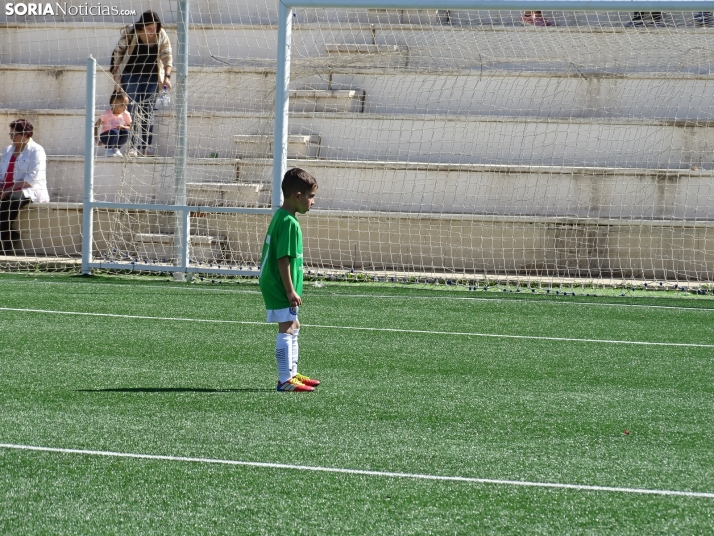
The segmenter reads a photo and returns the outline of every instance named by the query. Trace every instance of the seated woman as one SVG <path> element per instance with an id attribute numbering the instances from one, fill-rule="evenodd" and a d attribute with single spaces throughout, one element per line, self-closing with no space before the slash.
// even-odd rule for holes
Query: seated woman
<path id="1" fill-rule="evenodd" d="M 46 157 L 44 149 L 32 139 L 33 127 L 31 123 L 24 119 L 18 119 L 10 123 L 10 136 L 12 143 L 4 151 L 0 160 L 0 184 L 2 188 L 0 196 L 0 242 L 3 254 L 14 253 L 15 247 L 20 238 L 19 231 L 12 231 L 12 224 L 17 218 L 20 208 L 31 202 L 40 203 L 50 202 L 46 181 Z"/>

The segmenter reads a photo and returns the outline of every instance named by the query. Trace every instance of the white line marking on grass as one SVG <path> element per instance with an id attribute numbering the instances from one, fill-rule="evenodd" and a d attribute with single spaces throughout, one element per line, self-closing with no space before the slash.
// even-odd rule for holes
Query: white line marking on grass
<path id="1" fill-rule="evenodd" d="M 496 334 L 472 332 L 455 332 L 428 330 L 410 330 L 404 329 L 308 324 L 301 324 L 302 326 L 311 328 L 345 330 L 437 335 L 495 338 L 537 340 L 563 342 L 578 342 L 612 344 L 675 347 L 714 348 L 714 344 L 635 341 L 599 339 L 589 339 L 524 335 Z M 272 325 L 265 322 L 177 317 L 161 317 L 104 313 L 79 312 L 21 308 L 0 307 L 0 311 L 41 313 L 48 314 L 88 316 L 130 319 L 207 323 L 216 323 L 242 325 L 256 325 L 267 326 Z"/>
<path id="2" fill-rule="evenodd" d="M 163 317 L 106 313 L 83 312 L 50 310 L 23 308 L 16 308 L 0 307 L 0 311 L 25 312 L 51 314 L 104 317 L 129 319 L 148 320 L 174 321 L 181 322 L 218 323 L 252 325 L 270 325 L 265 322 L 253 321 L 242 321 L 214 319 L 206 319 L 182 317 Z"/>
<path id="3" fill-rule="evenodd" d="M 326 325 L 300 324 L 306 327 L 330 329 L 343 329 L 369 331 L 388 332 L 415 334 L 444 335 L 465 336 L 495 338 L 521 339 L 566 342 L 582 342 L 612 344 L 633 345 L 642 345 L 676 347 L 691 347 L 714 348 L 714 344 L 682 343 L 657 342 L 641 341 L 611 340 L 551 337 L 524 335 L 495 334 L 471 332 L 453 332 L 422 330 L 406 330 L 390 328 L 348 327 Z"/>
<path id="4" fill-rule="evenodd" d="M 59 448 L 12 444 L 0 444 L 0 448 L 19 450 L 123 458 L 162 461 L 170 461 L 252 467 L 261 468 L 333 473 L 353 475 L 440 481 L 486 484 L 544 488 L 567 489 L 585 491 L 614 492 L 651 495 L 674 496 L 714 499 L 714 493 L 670 490 L 664 490 L 556 483 L 506 480 L 468 477 L 433 475 L 365 470 L 273 463 L 241 461 L 206 458 L 143 454 L 77 449 Z"/>

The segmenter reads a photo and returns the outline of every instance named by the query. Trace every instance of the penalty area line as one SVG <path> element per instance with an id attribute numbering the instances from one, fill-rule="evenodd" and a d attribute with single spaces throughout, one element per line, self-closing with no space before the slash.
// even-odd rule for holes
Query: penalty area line
<path id="1" fill-rule="evenodd" d="M 17 450 L 80 455 L 160 461 L 211 464 L 259 468 L 289 470 L 390 478 L 483 484 L 540 488 L 560 489 L 584 491 L 624 493 L 647 495 L 674 496 L 714 499 L 714 493 L 702 492 L 634 488 L 541 482 L 435 475 L 326 467 L 289 464 L 243 461 L 207 458 L 144 454 L 48 447 L 14 444 L 0 444 L 0 448 Z"/>
<path id="2" fill-rule="evenodd" d="M 472 332 L 456 332 L 429 330 L 415 330 L 405 329 L 311 324 L 300 324 L 304 327 L 323 329 L 363 331 L 434 335 L 451 336 L 533 340 L 563 342 L 597 343 L 602 344 L 637 345 L 671 347 L 714 348 L 714 344 L 686 343 L 639 341 L 557 337 L 527 335 L 499 334 Z M 127 319 L 134 320 L 150 320 L 182 322 L 210 323 L 269 326 L 267 322 L 175 317 L 166 317 L 102 313 L 65 311 L 21 308 L 0 307 L 0 311 L 66 315 L 88 316 Z"/>

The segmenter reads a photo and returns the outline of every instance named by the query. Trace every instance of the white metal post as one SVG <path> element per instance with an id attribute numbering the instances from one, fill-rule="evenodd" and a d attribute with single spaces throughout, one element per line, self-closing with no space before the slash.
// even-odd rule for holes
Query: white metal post
<path id="1" fill-rule="evenodd" d="M 94 169 L 94 121 L 96 74 L 96 60 L 91 56 L 87 59 L 86 80 L 85 113 L 85 142 L 84 175 L 83 208 L 82 249 L 82 275 L 91 275 L 92 249 L 93 223 L 93 206 L 94 198 L 93 193 L 94 179 L 93 175 Z"/>
<path id="2" fill-rule="evenodd" d="M 188 104 L 187 84 L 188 72 L 188 43 L 189 21 L 189 0 L 178 0 L 177 35 L 178 39 L 176 73 L 176 142 L 175 165 L 175 206 L 185 206 L 187 201 L 186 187 L 187 146 L 188 142 L 188 124 L 187 120 Z M 190 231 L 189 223 L 190 213 L 185 211 L 176 211 L 176 223 L 174 233 L 174 249 L 176 257 L 175 265 L 185 270 L 189 261 Z M 180 271 L 175 273 L 175 279 L 184 279 Z"/>
<path id="3" fill-rule="evenodd" d="M 271 204 L 274 212 L 282 205 L 282 194 L 281 189 L 282 179 L 287 169 L 288 110 L 289 106 L 289 93 L 291 46 L 292 10 L 280 1 L 278 5 L 279 9 L 276 87 L 275 124 L 273 150 L 273 174 Z"/>

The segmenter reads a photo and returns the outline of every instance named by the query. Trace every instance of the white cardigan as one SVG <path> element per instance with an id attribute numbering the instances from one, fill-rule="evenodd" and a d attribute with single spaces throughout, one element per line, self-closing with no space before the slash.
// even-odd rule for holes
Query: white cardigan
<path id="1" fill-rule="evenodd" d="M 49 202 L 49 197 L 46 180 L 46 155 L 42 146 L 30 139 L 27 145 L 17 158 L 15 162 L 14 173 L 14 183 L 25 181 L 33 186 L 30 188 L 23 188 L 23 193 L 35 203 L 45 203 Z M 9 145 L 4 151 L 0 163 L 0 188 L 4 182 L 10 160 L 14 150 L 13 145 Z"/>

